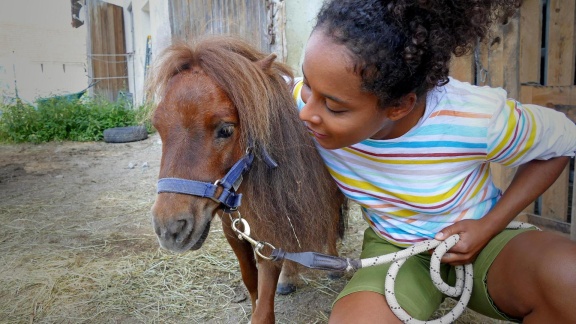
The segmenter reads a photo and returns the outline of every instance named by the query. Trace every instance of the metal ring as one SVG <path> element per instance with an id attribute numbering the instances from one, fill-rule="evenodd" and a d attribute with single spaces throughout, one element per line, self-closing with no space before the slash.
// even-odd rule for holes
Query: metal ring
<path id="1" fill-rule="evenodd" d="M 259 242 L 260 244 L 254 248 L 254 250 L 256 254 L 264 259 L 269 260 L 270 260 L 274 259 L 270 256 L 264 256 L 261 252 L 262 248 L 266 246 L 270 248 L 271 248 L 272 251 L 276 249 L 273 245 L 267 242 Z"/>

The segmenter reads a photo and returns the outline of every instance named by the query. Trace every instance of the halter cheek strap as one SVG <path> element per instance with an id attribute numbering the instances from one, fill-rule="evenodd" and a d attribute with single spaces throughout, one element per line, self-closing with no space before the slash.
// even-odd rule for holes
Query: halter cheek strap
<path id="1" fill-rule="evenodd" d="M 254 155 L 250 147 L 244 156 L 232 166 L 228 173 L 222 178 L 213 183 L 177 178 L 163 178 L 158 180 L 157 187 L 157 193 L 177 193 L 209 198 L 223 205 L 225 213 L 235 210 L 240 206 L 242 195 L 236 192 L 242 181 L 243 175 L 249 171 L 252 165 L 254 159 Z M 263 151 L 265 163 L 271 168 L 276 168 L 278 165 L 264 149 Z M 223 188 L 220 196 L 216 197 L 216 194 L 219 187 Z"/>
<path id="2" fill-rule="evenodd" d="M 242 180 L 242 175 L 249 171 L 255 155 L 249 150 L 241 159 L 235 163 L 226 175 L 222 179 L 218 180 L 213 184 L 212 183 L 178 178 L 163 178 L 158 180 L 157 189 L 157 193 L 178 193 L 202 197 L 209 198 L 224 205 L 228 210 L 235 210 L 240 206 L 242 195 L 235 192 Z M 222 193 L 217 198 L 216 194 L 218 187 L 222 187 Z"/>

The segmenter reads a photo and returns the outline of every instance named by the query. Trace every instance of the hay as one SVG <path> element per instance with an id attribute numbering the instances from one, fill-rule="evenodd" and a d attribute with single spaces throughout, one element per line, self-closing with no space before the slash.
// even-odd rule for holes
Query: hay
<path id="1" fill-rule="evenodd" d="M 8 224 L 5 238 L 0 246 L 0 300 L 10 302 L 1 302 L 0 314 L 4 321 L 12 323 L 45 323 L 62 322 L 87 323 L 118 322 L 153 323 L 244 323 L 248 322 L 251 309 L 242 284 L 236 260 L 217 225 L 213 229 L 201 253 L 173 254 L 157 249 L 155 235 L 127 236 L 119 233 L 103 238 L 92 237 L 83 245 L 78 245 L 69 227 L 54 231 L 52 235 L 59 238 L 58 243 L 46 244 L 38 242 L 15 241 L 17 237 L 32 237 L 40 234 L 45 226 L 54 228 L 54 224 L 43 224 L 37 221 L 18 218 Z M 300 276 L 302 286 L 297 294 L 309 292 L 326 295 L 331 301 L 342 287 L 334 288 L 334 281 L 316 273 L 304 272 Z M 327 323 L 328 303 L 325 308 L 303 316 L 296 322 L 285 319 L 284 323 Z M 81 232 L 102 230 L 105 224 L 112 225 L 123 224 L 119 220 L 105 219 L 86 223 L 86 227 L 76 228 Z M 348 238 L 341 250 L 356 254 L 358 241 L 352 242 Z M 475 323 L 474 315 L 466 314 L 459 323 Z M 277 297 L 277 303 L 289 303 L 291 299 L 300 297 L 296 296 Z M 143 250 L 118 250 L 130 245 L 148 247 Z M 23 206 L 16 206 L 8 213 L 15 214 Z M 114 200 L 122 205 L 122 200 Z M 234 300 L 244 300 L 240 304 Z"/>
<path id="2" fill-rule="evenodd" d="M 128 254 L 112 259 L 105 256 L 116 253 L 117 245 L 123 240 L 108 240 L 100 244 L 80 248 L 60 246 L 52 246 L 52 251 L 42 251 L 25 253 L 7 253 L 6 249 L 2 248 L 0 299 L 10 303 L 1 303 L 0 313 L 7 322 L 26 322 L 30 317 L 41 318 L 43 322 L 60 322 L 64 319 L 76 322 L 107 322 L 115 319 L 120 320 L 126 317 L 141 323 L 168 322 L 180 322 L 185 319 L 195 322 L 205 322 L 222 316 L 222 310 L 235 305 L 230 305 L 235 293 L 235 288 L 241 284 L 234 258 L 227 253 L 171 255 L 157 249 Z M 25 250 L 36 250 L 39 246 L 28 246 Z M 133 238 L 134 241 L 153 238 Z"/>
<path id="3" fill-rule="evenodd" d="M 160 250 L 149 222 L 149 211 L 154 199 L 155 178 L 157 170 L 141 171 L 123 176 L 124 170 L 106 179 L 104 171 L 115 171 L 109 164 L 98 168 L 95 163 L 89 164 L 94 168 L 74 173 L 58 171 L 70 169 L 66 162 L 73 154 L 66 155 L 66 149 L 60 150 L 54 156 L 38 147 L 32 147 L 27 153 L 40 151 L 38 160 L 51 160 L 56 171 L 51 175 L 19 174 L 0 179 L 3 197 L 0 201 L 0 317 L 0 323 L 107 323 L 112 322 L 145 323 L 202 323 L 247 322 L 250 312 L 249 302 L 237 303 L 232 300 L 242 300 L 243 289 L 236 260 L 217 225 L 201 253 L 173 254 Z M 28 156 L 17 159 L 25 161 L 34 159 Z M 119 152 L 127 147 L 114 146 Z M 99 155 L 97 146 L 91 155 Z"/>
<path id="4" fill-rule="evenodd" d="M 215 220 L 209 237 L 201 250 L 182 254 L 174 254 L 160 250 L 150 224 L 149 211 L 153 203 L 155 183 L 158 167 L 153 164 L 147 169 L 124 170 L 130 160 L 159 159 L 159 147 L 150 144 L 156 139 L 152 138 L 147 142 L 125 146 L 106 146 L 99 143 L 86 144 L 90 149 L 75 143 L 67 150 L 66 145 L 52 144 L 43 147 L 35 146 L 22 150 L 19 146 L 7 154 L 0 154 L 0 187 L 2 194 L 0 201 L 0 309 L 0 323 L 248 323 L 252 306 L 243 285 L 237 261 L 223 235 L 219 221 Z M 327 323 L 332 301 L 351 274 L 337 280 L 328 279 L 324 273 L 317 271 L 303 271 L 300 275 L 299 289 L 294 294 L 276 297 L 277 323 Z M 347 236 L 341 247 L 342 256 L 358 257 L 365 223 L 355 208 L 350 218 Z M 4 166 L 11 166 L 10 173 L 17 169 L 11 161 L 2 161 L 12 153 L 16 161 L 34 160 L 33 154 L 38 154 L 38 161 L 50 161 L 51 169 L 42 167 L 43 175 L 22 173 L 2 177 Z M 485 323 L 490 321 L 469 311 L 457 323 Z M 103 158 L 108 151 L 113 159 L 109 161 Z M 73 160 L 87 154 L 88 160 Z M 127 151 L 132 155 L 120 161 Z M 116 172 L 119 164 L 122 169 Z"/>

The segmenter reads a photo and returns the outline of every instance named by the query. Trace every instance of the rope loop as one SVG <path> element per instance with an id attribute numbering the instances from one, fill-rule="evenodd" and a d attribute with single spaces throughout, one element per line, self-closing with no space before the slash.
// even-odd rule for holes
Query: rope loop
<path id="1" fill-rule="evenodd" d="M 440 272 L 440 261 L 443 255 L 455 245 L 456 245 L 460 238 L 458 234 L 454 234 L 443 241 L 433 240 L 428 240 L 418 243 L 398 252 L 361 260 L 361 267 L 365 267 L 384 264 L 392 262 L 387 273 L 385 283 L 385 296 L 389 306 L 393 313 L 404 323 L 413 323 L 442 324 L 453 323 L 465 310 L 470 299 L 473 285 L 473 268 L 472 264 L 467 264 L 463 266 L 455 266 L 456 276 L 456 282 L 454 287 L 450 286 L 441 279 Z M 460 297 L 455 307 L 449 312 L 440 318 L 428 321 L 421 321 L 410 316 L 399 304 L 395 296 L 394 288 L 397 275 L 400 268 L 408 258 L 417 254 L 434 249 L 435 249 L 431 257 L 430 266 L 430 274 L 433 282 L 437 289 L 447 296 L 454 297 Z M 535 226 L 525 223 L 513 221 L 506 228 L 511 229 L 534 228 Z"/>
<path id="2" fill-rule="evenodd" d="M 471 263 L 464 266 L 456 266 L 456 283 L 454 287 L 450 286 L 442 280 L 440 273 L 440 260 L 445 253 L 459 241 L 459 235 L 456 234 L 449 237 L 445 241 L 430 240 L 419 243 L 408 249 L 414 249 L 411 254 L 421 250 L 420 246 L 426 247 L 426 251 L 430 248 L 436 248 L 431 257 L 430 271 L 430 275 L 436 288 L 444 294 L 453 297 L 461 296 L 456 306 L 449 312 L 442 317 L 438 319 L 430 321 L 420 321 L 410 316 L 399 304 L 395 296 L 395 280 L 401 267 L 405 262 L 409 256 L 393 261 L 389 268 L 385 282 L 385 296 L 389 306 L 392 311 L 399 319 L 405 323 L 423 323 L 446 324 L 454 322 L 465 310 L 471 296 L 473 281 L 473 268 Z M 467 294 L 463 293 L 464 290 L 468 292 Z"/>

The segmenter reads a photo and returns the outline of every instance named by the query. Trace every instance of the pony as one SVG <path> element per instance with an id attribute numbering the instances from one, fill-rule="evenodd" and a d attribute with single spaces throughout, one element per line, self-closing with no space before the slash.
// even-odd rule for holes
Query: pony
<path id="1" fill-rule="evenodd" d="M 241 217 L 244 230 L 249 226 L 251 239 L 293 252 L 314 251 L 337 255 L 337 241 L 343 237 L 345 222 L 341 207 L 346 205 L 344 199 L 324 164 L 306 127 L 298 116 L 298 111 L 290 90 L 293 76 L 288 66 L 275 61 L 275 55 L 262 53 L 245 41 L 229 36 L 209 36 L 191 42 L 175 41 L 155 59 L 148 80 L 148 95 L 158 103 L 151 113 L 152 123 L 162 139 L 162 149 L 157 196 L 152 209 L 152 224 L 161 248 L 177 252 L 200 249 L 209 232 L 210 223 L 217 214 L 221 219 L 224 233 L 238 260 L 242 278 L 250 296 L 252 307 L 251 323 L 274 323 L 274 292 L 293 288 L 297 265 L 291 262 L 273 262 L 245 239 L 240 238 L 233 228 L 235 216 Z M 195 189 L 176 189 L 183 183 L 201 187 L 199 191 L 209 188 L 210 194 L 194 194 Z M 241 175 L 230 181 L 226 180 L 231 172 Z M 163 181 L 177 182 L 167 186 Z"/>

